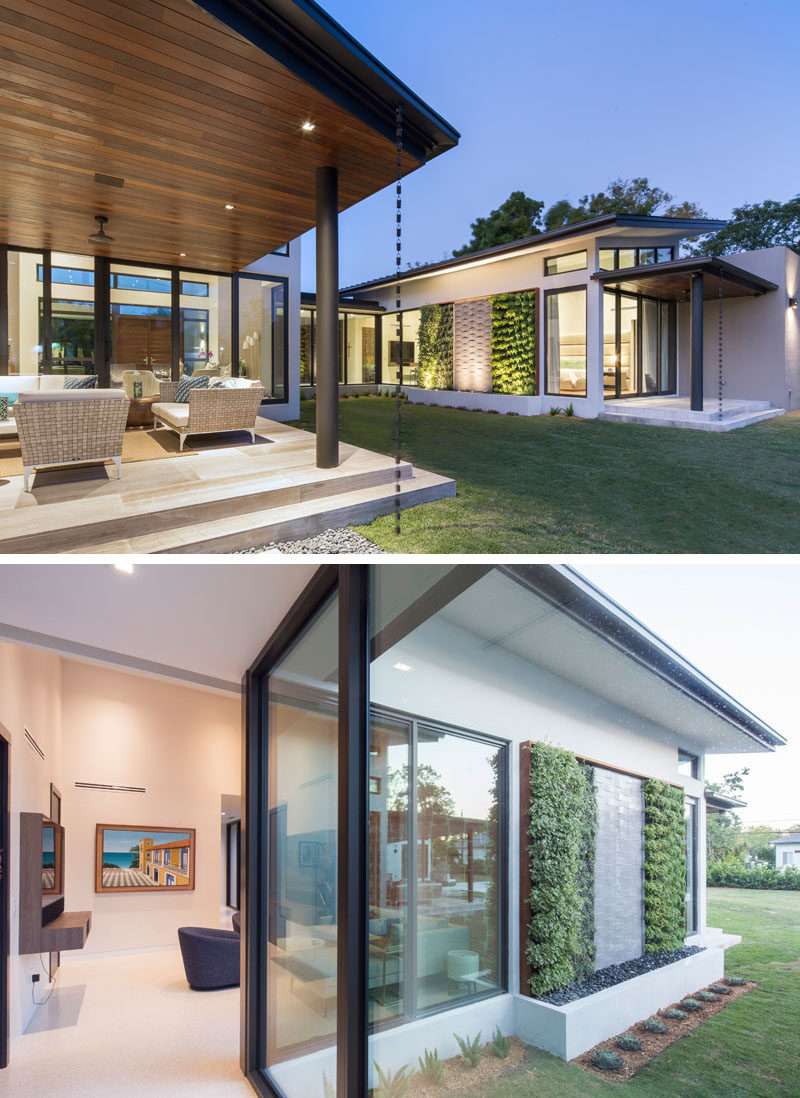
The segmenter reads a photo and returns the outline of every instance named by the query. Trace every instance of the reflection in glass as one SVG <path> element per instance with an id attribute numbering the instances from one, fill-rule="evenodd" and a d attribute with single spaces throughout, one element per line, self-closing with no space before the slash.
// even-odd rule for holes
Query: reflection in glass
<path id="1" fill-rule="evenodd" d="M 122 386 L 122 374 L 127 370 L 151 370 L 159 380 L 169 379 L 172 373 L 171 300 L 168 292 L 164 292 L 164 285 L 171 286 L 171 272 L 167 269 L 152 269 L 112 263 L 110 296 L 111 304 L 111 358 L 110 373 L 112 386 Z"/>
<path id="2" fill-rule="evenodd" d="M 617 351 L 617 296 L 614 292 L 605 291 L 603 295 L 603 380 L 605 397 L 616 397 Z"/>
<path id="3" fill-rule="evenodd" d="M 286 346 L 286 316 L 285 283 L 261 278 L 239 277 L 239 375 L 248 379 L 261 381 L 265 391 L 265 399 L 283 399 L 285 394 Z"/>
<path id="4" fill-rule="evenodd" d="M 638 393 L 638 298 L 623 294 L 619 298 L 619 390 L 622 396 Z"/>
<path id="5" fill-rule="evenodd" d="M 94 278 L 93 261 L 91 257 L 54 252 L 51 257 L 51 284 L 53 288 L 52 313 L 52 369 L 54 374 L 94 374 Z M 39 343 L 43 342 L 43 302 L 40 297 Z M 43 265 L 38 265 L 39 281 L 43 276 Z M 65 286 L 71 287 L 65 293 Z"/>
<path id="6" fill-rule="evenodd" d="M 611 270 L 615 269 L 616 257 L 616 249 L 599 249 L 599 270 Z"/>
<path id="7" fill-rule="evenodd" d="M 655 300 L 643 298 L 641 304 L 642 342 L 641 350 L 642 356 L 642 392 L 647 393 L 656 393 L 659 389 L 659 304 Z"/>
<path id="8" fill-rule="evenodd" d="M 229 277 L 180 271 L 180 372 L 191 374 L 199 370 L 218 376 L 231 376 L 232 369 L 231 281 Z"/>
<path id="9" fill-rule="evenodd" d="M 696 798 L 685 798 L 686 839 L 686 894 L 685 899 L 686 927 L 687 933 L 695 933 L 698 928 L 697 900 L 698 896 L 697 880 L 698 834 L 697 830 L 698 824 L 697 816 L 698 808 Z"/>
<path id="10" fill-rule="evenodd" d="M 586 293 L 584 289 L 546 293 L 546 321 L 547 329 L 546 354 L 547 393 L 586 396 L 586 346 L 587 342 Z"/>
<path id="11" fill-rule="evenodd" d="M 660 320 L 659 366 L 660 387 L 662 392 L 670 392 L 674 387 L 674 383 L 671 377 L 672 345 L 673 334 L 671 321 L 675 306 L 666 301 L 659 302 Z"/>
<path id="12" fill-rule="evenodd" d="M 40 372 L 41 356 L 41 337 L 39 323 L 39 313 L 42 288 L 36 274 L 43 263 L 43 254 L 8 250 L 8 374 L 36 375 Z"/>
<path id="13" fill-rule="evenodd" d="M 315 376 L 314 365 L 314 323 L 315 313 L 308 309 L 301 309 L 300 316 L 300 385 L 310 385 L 314 383 Z"/>
<path id="14" fill-rule="evenodd" d="M 346 366 L 345 381 L 350 384 L 373 384 L 376 379 L 375 317 L 370 315 L 345 314 L 345 348 Z"/>
<path id="15" fill-rule="evenodd" d="M 266 944 L 267 1027 L 266 1064 L 288 1098 L 307 1098 L 307 1086 L 301 1086 L 289 1070 L 293 1059 L 316 1049 L 334 1046 L 337 1028 L 337 881 L 336 877 L 338 820 L 337 761 L 338 730 L 337 699 L 338 598 L 331 599 L 270 674 L 268 686 L 269 789 L 267 811 L 266 878 L 268 882 Z M 335 1065 L 326 1073 L 329 1080 L 335 1079 Z"/>
<path id="16" fill-rule="evenodd" d="M 544 265 L 546 275 L 561 274 L 583 269 L 587 268 L 588 254 L 586 250 L 583 250 L 567 254 L 546 258 Z"/>
<path id="17" fill-rule="evenodd" d="M 636 249 L 630 248 L 622 248 L 617 250 L 617 264 L 618 268 L 626 268 L 635 266 L 637 259 L 637 253 Z"/>

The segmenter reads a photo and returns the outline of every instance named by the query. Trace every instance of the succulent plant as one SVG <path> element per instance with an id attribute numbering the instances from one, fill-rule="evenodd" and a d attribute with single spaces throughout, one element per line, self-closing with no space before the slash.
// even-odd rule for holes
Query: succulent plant
<path id="1" fill-rule="evenodd" d="M 616 1046 L 624 1051 L 641 1051 L 643 1047 L 642 1040 L 634 1035 L 626 1033 L 618 1037 L 616 1041 Z"/>
<path id="2" fill-rule="evenodd" d="M 696 998 L 703 1002 L 718 1002 L 720 997 L 709 990 L 701 990 L 696 993 Z"/>
<path id="3" fill-rule="evenodd" d="M 673 1020 L 682 1021 L 687 1019 L 688 1013 L 678 1008 L 671 1008 L 665 1011 L 665 1016 Z"/>
<path id="4" fill-rule="evenodd" d="M 725 984 L 714 984 L 710 986 L 709 990 L 719 995 L 729 995 L 732 993 L 730 987 Z"/>
<path id="5" fill-rule="evenodd" d="M 472 1068 L 476 1068 L 483 1056 L 484 1051 L 480 1044 L 480 1038 L 481 1034 L 479 1031 L 477 1035 L 471 1042 L 468 1037 L 462 1038 L 455 1033 L 454 1036 L 461 1050 L 467 1065 Z"/>
<path id="6" fill-rule="evenodd" d="M 593 1052 L 590 1063 L 601 1070 L 612 1071 L 619 1071 L 622 1067 L 624 1063 L 623 1058 L 613 1051 L 605 1049 L 598 1049 Z"/>
<path id="7" fill-rule="evenodd" d="M 507 1058 L 511 1048 L 511 1038 L 503 1035 L 499 1027 L 497 1027 L 492 1040 L 492 1051 L 495 1056 L 502 1059 Z"/>
<path id="8" fill-rule="evenodd" d="M 444 1067 L 437 1050 L 431 1051 L 425 1048 L 424 1056 L 419 1057 L 420 1070 L 424 1078 L 428 1081 L 434 1084 L 442 1084 L 444 1073 Z"/>
<path id="9" fill-rule="evenodd" d="M 746 985 L 747 981 L 744 977 L 735 976 L 725 978 L 725 983 L 732 987 L 740 987 Z"/>
<path id="10" fill-rule="evenodd" d="M 384 1073 L 379 1064 L 375 1062 L 375 1068 L 378 1079 L 378 1085 L 374 1090 L 374 1098 L 402 1098 L 407 1092 L 411 1082 L 412 1073 L 410 1067 L 405 1065 L 395 1073 L 388 1071 Z"/>
<path id="11" fill-rule="evenodd" d="M 656 1018 L 650 1018 L 643 1022 L 641 1028 L 647 1032 L 659 1034 L 664 1034 L 668 1032 L 668 1027 L 662 1022 Z"/>
<path id="12" fill-rule="evenodd" d="M 681 1008 L 688 1011 L 696 1012 L 704 1009 L 703 1003 L 694 998 L 689 997 L 681 1001 Z"/>

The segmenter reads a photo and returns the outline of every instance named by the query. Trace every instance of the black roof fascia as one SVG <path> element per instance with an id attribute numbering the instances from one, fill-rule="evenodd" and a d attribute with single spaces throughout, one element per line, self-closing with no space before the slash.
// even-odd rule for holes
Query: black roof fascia
<path id="1" fill-rule="evenodd" d="M 715 811 L 726 811 L 738 808 L 746 808 L 748 803 L 715 791 L 704 789 L 704 798 L 708 808 Z"/>
<path id="2" fill-rule="evenodd" d="M 389 275 L 345 288 L 342 292 L 353 293 L 379 286 L 395 284 L 398 280 L 409 280 L 431 272 L 446 271 L 478 260 L 499 257 L 532 247 L 592 232 L 608 227 L 673 229 L 682 236 L 703 235 L 723 229 L 728 222 L 717 220 L 656 217 L 633 215 L 607 214 L 578 223 L 543 232 L 526 238 L 404 271 L 399 275 Z"/>
<path id="3" fill-rule="evenodd" d="M 786 744 L 785 738 L 726 693 L 645 626 L 576 571 L 568 566 L 540 565 L 504 565 L 497 568 L 539 595 L 551 604 L 699 704 L 715 713 L 750 738 L 770 749 Z"/>
<path id="4" fill-rule="evenodd" d="M 729 281 L 753 290 L 758 294 L 775 291 L 780 287 L 776 284 L 717 257 L 687 257 L 668 262 L 593 273 L 591 278 L 603 284 L 674 274 L 682 274 L 703 273 L 722 277 Z"/>
<path id="5" fill-rule="evenodd" d="M 354 116 L 394 143 L 396 139 L 396 106 L 403 104 L 404 126 L 403 142 L 405 150 L 422 163 L 459 144 L 460 134 L 374 57 L 312 0 L 195 0 L 204 10 L 290 70 Z"/>
<path id="6" fill-rule="evenodd" d="M 376 301 L 365 299 L 354 298 L 349 296 L 340 295 L 339 304 L 342 311 L 346 311 L 380 314 L 386 312 L 385 307 Z M 301 294 L 301 307 L 310 308 L 316 308 L 316 293 L 304 291 Z"/>

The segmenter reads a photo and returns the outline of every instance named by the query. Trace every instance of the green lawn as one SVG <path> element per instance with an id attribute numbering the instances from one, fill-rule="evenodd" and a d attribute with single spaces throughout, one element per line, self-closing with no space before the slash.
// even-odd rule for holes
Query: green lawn
<path id="1" fill-rule="evenodd" d="M 532 1049 L 526 1064 L 509 1076 L 481 1089 L 480 1098 L 582 1098 L 596 1095 L 639 1098 L 798 1098 L 800 1089 L 800 892 L 708 889 L 708 923 L 742 935 L 742 944 L 726 952 L 726 975 L 744 975 L 760 985 L 670 1047 L 628 1083 L 609 1083 L 547 1054 Z"/>
<path id="2" fill-rule="evenodd" d="M 456 479 L 459 496 L 403 511 L 401 538 L 395 537 L 392 516 L 381 518 L 361 531 L 389 551 L 415 553 L 586 553 L 609 552 L 729 553 L 796 552 L 800 546 L 800 412 L 725 434 L 552 417 L 513 417 L 416 405 L 403 406 L 402 455 L 418 466 Z M 340 400 L 341 437 L 345 441 L 379 452 L 393 453 L 394 401 L 386 398 Z M 301 426 L 314 430 L 315 403 L 301 403 Z"/>

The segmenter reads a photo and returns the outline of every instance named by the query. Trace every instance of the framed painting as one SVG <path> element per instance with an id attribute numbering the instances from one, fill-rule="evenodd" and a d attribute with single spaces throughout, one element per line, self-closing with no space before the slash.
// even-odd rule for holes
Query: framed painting
<path id="1" fill-rule="evenodd" d="M 97 824 L 95 858 L 95 892 L 102 893 L 193 890 L 195 886 L 195 829 Z"/>

